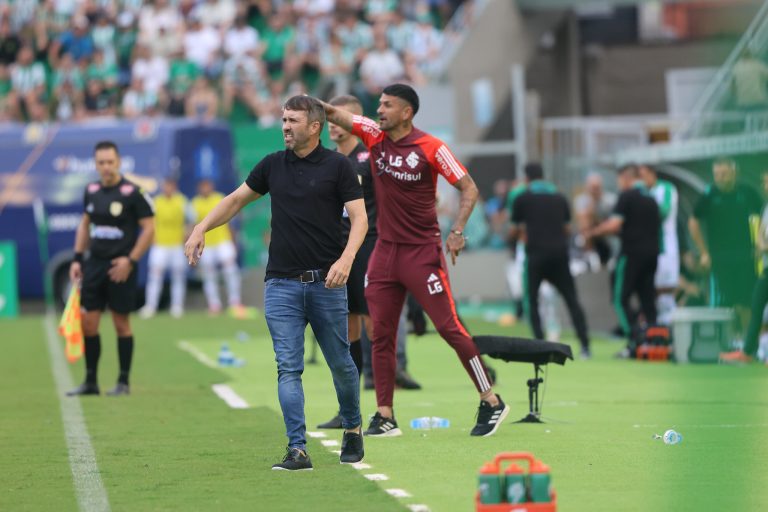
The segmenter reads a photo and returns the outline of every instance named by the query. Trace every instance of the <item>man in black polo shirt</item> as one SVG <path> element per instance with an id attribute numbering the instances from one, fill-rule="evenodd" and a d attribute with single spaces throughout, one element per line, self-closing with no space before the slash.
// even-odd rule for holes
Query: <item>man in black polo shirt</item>
<path id="1" fill-rule="evenodd" d="M 621 249 L 617 263 L 614 284 L 614 305 L 621 327 L 629 342 L 628 348 L 619 355 L 623 357 L 631 357 L 632 337 L 637 327 L 637 316 L 631 313 L 629 304 L 631 296 L 636 293 L 638 297 L 646 325 L 656 324 L 655 285 L 654 281 L 661 238 L 661 219 L 658 205 L 639 176 L 639 170 L 636 165 L 628 165 L 621 168 L 618 173 L 618 184 L 621 192 L 611 217 L 596 227 L 587 231 L 586 236 L 594 237 L 620 233 Z"/>
<path id="2" fill-rule="evenodd" d="M 96 144 L 94 151 L 94 161 L 100 180 L 87 185 L 84 196 L 84 213 L 76 232 L 74 252 L 75 256 L 70 268 L 70 279 L 82 287 L 81 305 L 84 311 L 82 318 L 86 372 L 85 382 L 66 395 L 98 395 L 97 370 L 101 349 L 98 329 L 101 315 L 108 304 L 117 335 L 120 372 L 117 385 L 107 395 L 129 395 L 129 378 L 134 342 L 128 314 L 135 308 L 137 269 L 138 262 L 151 245 L 154 237 L 154 213 L 151 201 L 139 187 L 123 178 L 120 173 L 120 157 L 117 146 L 113 142 L 104 141 Z M 84 261 L 85 249 L 90 249 L 90 257 Z"/>
<path id="3" fill-rule="evenodd" d="M 319 139 L 325 119 L 324 107 L 315 99 L 307 96 L 294 96 L 284 104 L 282 126 L 286 150 L 268 155 L 255 166 L 243 185 L 223 199 L 194 229 L 185 245 L 185 252 L 191 264 L 196 264 L 203 252 L 205 232 L 227 222 L 247 204 L 271 192 L 272 232 L 265 284 L 265 316 L 272 337 L 278 368 L 278 393 L 289 442 L 284 460 L 271 467 L 276 470 L 312 470 L 312 464 L 306 449 L 303 387 L 301 379 L 304 367 L 304 332 L 309 322 L 332 373 L 344 429 L 340 459 L 342 463 L 360 462 L 364 455 L 359 404 L 359 375 L 350 354 L 347 336 L 347 295 L 346 284 L 355 255 L 364 239 L 368 228 L 362 189 L 348 159 L 344 155 L 322 147 Z M 351 225 L 347 241 L 342 236 L 342 211 L 346 208 Z"/>
<path id="4" fill-rule="evenodd" d="M 554 185 L 543 180 L 543 171 L 540 164 L 530 163 L 525 166 L 527 189 L 514 200 L 512 221 L 513 231 L 526 241 L 526 260 L 524 273 L 527 292 L 529 317 L 534 336 L 539 339 L 544 339 L 539 311 L 538 296 L 539 288 L 543 280 L 550 282 L 559 292 L 564 299 L 581 345 L 581 356 L 586 359 L 590 358 L 588 331 L 584 313 L 578 299 L 575 284 L 569 268 L 568 245 L 568 235 L 571 218 L 569 206 L 564 196 L 558 192 Z"/>
<path id="5" fill-rule="evenodd" d="M 761 203 L 759 195 L 747 185 L 736 183 L 737 167 L 735 161 L 728 159 L 718 159 L 713 164 L 714 186 L 710 186 L 696 203 L 693 216 L 689 220 L 689 230 L 700 255 L 700 266 L 705 269 L 711 268 L 714 286 L 710 293 L 710 306 L 733 307 L 739 317 L 741 329 L 746 329 L 748 320 L 752 289 L 757 279 L 750 230 L 750 215 L 760 215 Z M 702 224 L 705 229 L 706 240 L 702 232 Z"/>

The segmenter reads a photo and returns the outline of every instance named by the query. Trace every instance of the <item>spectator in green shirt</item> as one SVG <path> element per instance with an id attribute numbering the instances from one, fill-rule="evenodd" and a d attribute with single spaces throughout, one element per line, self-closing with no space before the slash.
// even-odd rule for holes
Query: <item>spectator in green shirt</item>
<path id="1" fill-rule="evenodd" d="M 187 59 L 183 51 L 180 50 L 173 54 L 170 64 L 169 81 L 167 85 L 168 99 L 167 113 L 172 116 L 184 116 L 186 100 L 192 86 L 195 81 L 201 74 L 200 70 L 195 63 Z"/>
<path id="2" fill-rule="evenodd" d="M 11 111 L 8 100 L 10 92 L 12 87 L 10 77 L 10 72 L 8 66 L 0 62 L 0 121 L 7 121 L 11 120 Z"/>
<path id="3" fill-rule="evenodd" d="M 262 58 L 266 65 L 268 73 L 274 85 L 274 92 L 281 93 L 285 87 L 286 77 L 295 74 L 295 65 L 292 60 L 294 55 L 295 39 L 295 30 L 287 24 L 287 13 L 280 12 L 275 14 L 270 18 L 268 27 L 265 29 L 262 40 L 264 51 Z"/>
<path id="4" fill-rule="evenodd" d="M 130 12 L 123 12 L 117 18 L 117 29 L 115 36 L 114 44 L 119 75 L 119 86 L 127 86 L 130 81 L 130 72 L 132 61 L 133 50 L 137 40 L 137 32 L 134 24 L 135 18 Z"/>
<path id="5" fill-rule="evenodd" d="M 116 64 L 107 62 L 103 50 L 96 48 L 92 61 L 89 65 L 86 72 L 86 79 L 97 79 L 102 81 L 107 90 L 113 90 L 118 84 L 119 73 Z"/>
<path id="6" fill-rule="evenodd" d="M 57 96 L 61 91 L 62 85 L 66 82 L 70 84 L 75 91 L 82 91 L 84 87 L 84 80 L 79 67 L 75 65 L 72 55 L 68 53 L 62 56 L 58 67 L 54 70 L 52 84 L 54 92 Z"/>

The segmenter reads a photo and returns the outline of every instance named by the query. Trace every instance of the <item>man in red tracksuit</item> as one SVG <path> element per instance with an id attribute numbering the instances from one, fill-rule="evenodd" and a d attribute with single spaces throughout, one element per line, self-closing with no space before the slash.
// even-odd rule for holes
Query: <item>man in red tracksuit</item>
<path id="1" fill-rule="evenodd" d="M 395 84 L 383 89 L 378 110 L 379 123 L 324 103 L 328 120 L 353 133 L 369 148 L 376 200 L 379 211 L 377 226 L 379 237 L 369 261 L 365 294 L 373 323 L 372 357 L 378 410 L 365 433 L 366 436 L 396 436 L 401 434 L 393 413 L 393 401 L 396 367 L 396 332 L 399 318 L 407 292 L 411 292 L 430 317 L 441 336 L 453 347 L 481 397 L 476 426 L 470 432 L 474 436 L 493 435 L 510 409 L 493 391 L 486 371 L 472 338 L 458 319 L 446 270 L 436 212 L 436 181 L 440 174 L 461 192 L 459 212 L 445 244 L 453 263 L 464 247 L 463 229 L 478 197 L 477 187 L 463 166 L 442 141 L 414 127 L 412 121 L 419 108 L 419 97 L 409 85 Z"/>

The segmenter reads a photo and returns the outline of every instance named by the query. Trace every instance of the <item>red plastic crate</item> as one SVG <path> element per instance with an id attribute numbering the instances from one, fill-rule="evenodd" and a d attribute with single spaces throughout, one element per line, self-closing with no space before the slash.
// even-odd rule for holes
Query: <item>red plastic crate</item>
<path id="1" fill-rule="evenodd" d="M 475 500 L 476 512 L 556 512 L 556 493 L 554 489 L 550 487 L 550 502 L 535 502 L 513 503 L 484 504 L 480 502 L 480 491 L 477 492 Z M 541 462 L 536 460 L 533 455 L 527 452 L 503 452 L 496 455 L 491 464 L 496 466 L 498 473 L 501 473 L 503 461 L 527 460 L 529 464 L 529 468 L 535 464 Z"/>
<path id="2" fill-rule="evenodd" d="M 480 503 L 480 492 L 477 493 L 475 502 L 476 506 L 476 512 L 556 512 L 556 493 L 553 491 L 551 495 L 551 502 L 545 503 L 538 503 L 528 502 L 514 504 L 516 503 L 484 504 Z"/>

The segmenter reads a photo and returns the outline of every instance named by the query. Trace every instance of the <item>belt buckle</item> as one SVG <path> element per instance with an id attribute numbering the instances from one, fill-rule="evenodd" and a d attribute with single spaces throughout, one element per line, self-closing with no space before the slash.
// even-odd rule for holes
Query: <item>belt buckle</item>
<path id="1" fill-rule="evenodd" d="M 300 278 L 300 282 L 303 283 L 314 283 L 316 279 L 315 280 L 315 275 L 314 271 L 306 271 L 301 274 Z"/>

